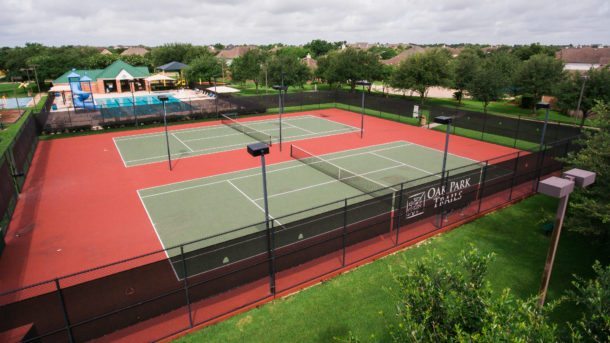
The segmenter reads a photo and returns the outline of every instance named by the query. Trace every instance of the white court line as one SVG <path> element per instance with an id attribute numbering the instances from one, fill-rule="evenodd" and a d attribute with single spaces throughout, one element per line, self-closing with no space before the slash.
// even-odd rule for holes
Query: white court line
<path id="1" fill-rule="evenodd" d="M 161 195 L 169 194 L 182 191 L 219 184 L 224 182 L 227 180 L 221 180 L 213 182 L 176 189 L 163 192 L 155 193 L 143 196 L 143 198 L 151 197 Z M 294 161 L 288 161 L 274 164 L 274 166 L 285 164 L 293 164 L 287 167 L 275 169 L 267 171 L 267 175 L 295 168 L 307 167 L 302 163 L 294 164 Z M 141 189 L 141 191 L 149 189 L 153 189 L 187 182 L 191 182 L 203 180 L 228 174 L 237 173 L 234 171 L 225 173 L 195 179 L 182 181 L 171 184 L 167 184 L 162 186 L 157 186 Z M 256 167 L 247 169 L 242 171 L 254 171 L 255 173 L 227 179 L 231 181 L 234 181 L 260 175 L 260 167 Z M 370 153 L 370 151 L 364 151 L 362 152 L 326 159 L 329 161 L 349 157 L 358 156 Z M 410 145 L 406 142 L 402 141 L 396 141 L 404 144 L 378 149 L 373 151 L 382 151 L 399 148 Z M 389 143 L 385 143 L 373 146 L 380 146 L 393 144 L 397 142 L 393 142 Z M 344 150 L 347 151 L 352 151 L 364 148 L 355 148 L 357 149 Z"/>
<path id="2" fill-rule="evenodd" d="M 237 136 L 246 135 L 242 132 L 241 131 L 231 134 L 215 136 L 208 137 L 196 138 L 185 140 L 187 142 L 195 141 L 200 140 L 215 139 L 233 136 Z M 279 129 L 275 128 L 270 128 L 272 129 L 261 130 L 257 130 L 257 131 L 266 133 L 269 131 L 275 131 Z"/>
<path id="3" fill-rule="evenodd" d="M 155 224 L 150 214 L 149 210 L 148 210 L 142 197 L 139 190 L 137 192 L 141 202 L 144 208 L 149 220 L 152 225 L 157 238 L 158 239 L 171 266 L 178 280 L 181 280 L 176 270 L 164 244 L 159 234 Z"/>
<path id="4" fill-rule="evenodd" d="M 245 143 L 241 141 L 241 143 L 232 144 L 230 145 L 218 146 L 196 150 L 192 150 L 193 153 L 195 153 L 213 150 L 217 150 L 220 152 L 230 151 L 232 149 L 226 150 L 219 150 L 231 147 L 243 147 Z M 328 131 L 324 131 L 316 134 L 321 134 L 323 135 L 313 137 L 318 138 L 326 137 L 331 135 L 340 134 L 336 132 L 349 133 L 353 131 L 344 131 L 348 129 L 346 128 L 340 129 Z M 136 162 L 152 160 L 157 159 L 164 158 L 168 155 L 157 155 L 159 156 L 148 157 L 139 159 L 135 159 L 124 161 L 127 163 L 132 163 Z M 293 138 L 299 138 L 303 137 L 312 136 L 311 134 L 305 134 L 301 135 L 288 136 L 286 142 L 296 140 Z M 203 154 L 196 154 L 189 156 L 181 157 L 181 154 L 174 154 L 177 158 L 196 157 Z M 143 165 L 148 163 L 138 163 L 140 164 L 132 165 L 127 167 L 138 166 Z M 273 138 L 273 142 L 275 143 L 279 141 L 277 138 Z M 153 161 L 152 163 L 156 163 L 161 161 Z M 246 135 L 244 134 L 238 134 L 241 135 Z"/>
<path id="5" fill-rule="evenodd" d="M 302 131 L 309 132 L 311 134 L 315 134 L 314 132 L 304 128 L 290 124 L 291 123 L 285 122 L 287 123 L 283 123 L 289 126 L 290 127 L 302 130 Z"/>
<path id="6" fill-rule="evenodd" d="M 115 147 L 119 154 L 123 164 L 126 169 L 128 167 L 126 163 L 127 163 L 121 152 L 121 151 L 118 147 L 116 140 L 113 137 L 113 142 L 115 146 Z"/>
<path id="7" fill-rule="evenodd" d="M 400 165 L 408 167 L 421 171 L 430 175 L 436 175 L 436 173 L 433 173 L 423 169 L 405 163 L 400 161 L 395 160 L 386 156 L 375 153 L 377 152 L 372 152 L 371 154 L 388 160 L 397 163 L 402 164 Z M 439 178 L 441 177 L 439 176 L 438 176 Z"/>
<path id="8" fill-rule="evenodd" d="M 190 152 L 193 152 L 193 150 L 184 142 L 180 139 L 173 133 L 171 135 L 183 145 L 188 149 L 189 149 Z"/>
<path id="9" fill-rule="evenodd" d="M 266 213 L 264 208 L 263 208 L 253 199 L 244 192 L 241 189 L 231 182 L 231 180 L 226 180 L 226 182 L 227 182 L 232 186 L 241 194 L 246 198 L 264 213 Z M 274 218 L 273 217 L 270 213 L 269 216 L 269 218 L 276 222 L 280 225 L 282 225 L 281 223 Z"/>

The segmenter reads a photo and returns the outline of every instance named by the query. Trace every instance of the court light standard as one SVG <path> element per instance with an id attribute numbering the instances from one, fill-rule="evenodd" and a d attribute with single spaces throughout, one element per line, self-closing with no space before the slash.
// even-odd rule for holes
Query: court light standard
<path id="1" fill-rule="evenodd" d="M 284 109 L 284 101 L 283 92 L 285 93 L 286 92 L 288 87 L 283 85 L 283 81 L 281 85 L 276 85 L 272 86 L 273 89 L 279 91 L 279 133 L 280 151 L 282 151 L 282 143 L 283 139 L 282 134 L 282 116 Z"/>
<path id="2" fill-rule="evenodd" d="M 214 86 L 215 100 L 215 104 L 216 118 L 219 118 L 218 103 L 218 98 L 219 94 L 217 88 L 217 79 L 215 75 L 213 79 L 214 81 Z"/>
<path id="3" fill-rule="evenodd" d="M 164 115 L 163 117 L 164 121 L 165 133 L 168 159 L 169 167 L 170 172 L 172 169 L 171 157 L 169 141 L 169 137 L 167 123 L 167 119 L 166 102 L 170 99 L 165 95 L 161 95 L 157 98 L 162 102 L 163 106 Z"/>
<path id="4" fill-rule="evenodd" d="M 587 79 L 588 81 L 588 76 L 586 75 L 582 75 L 581 78 L 582 80 L 582 84 L 578 101 L 577 106 L 576 112 L 577 116 L 580 111 L 581 104 L 584 93 L 585 86 Z M 583 127 L 586 119 L 585 111 L 583 111 L 580 126 L 581 129 Z"/>
<path id="5" fill-rule="evenodd" d="M 361 130 L 360 135 L 362 139 L 363 136 L 364 121 L 365 107 L 365 87 L 370 87 L 371 83 L 366 80 L 360 80 L 355 82 L 356 85 L 361 85 L 362 87 L 362 104 L 361 123 Z"/>
<path id="6" fill-rule="evenodd" d="M 264 202 L 265 222 L 268 244 L 269 265 L 270 281 L 271 294 L 275 294 L 275 283 L 274 260 L 274 242 L 269 221 L 268 197 L 267 188 L 265 155 L 269 153 L 269 146 L 264 143 L 254 143 L 247 146 L 247 150 L 250 155 L 254 157 L 260 156 L 261 160 L 261 169 L 263 184 Z"/>
<path id="7" fill-rule="evenodd" d="M 559 198 L 559 202 L 557 210 L 553 229 L 544 269 L 540 288 L 538 305 L 542 307 L 545 301 L 550 279 L 555 257 L 567 206 L 570 194 L 573 190 L 575 185 L 584 188 L 594 183 L 596 175 L 596 173 L 579 169 L 572 169 L 563 173 L 562 177 L 557 177 L 553 176 L 539 182 L 538 188 L 538 192 L 555 198 Z"/>
<path id="8" fill-rule="evenodd" d="M 129 81 L 132 98 L 132 109 L 136 127 L 138 127 L 138 120 L 136 112 L 135 97 L 134 93 L 135 89 L 135 79 L 134 79 L 127 80 Z"/>
<path id="9" fill-rule="evenodd" d="M 40 85 L 38 79 L 37 74 L 37 70 L 35 69 L 39 66 L 35 64 L 33 64 L 29 66 L 33 69 L 36 83 L 38 91 L 38 93 L 41 93 Z"/>
<path id="10" fill-rule="evenodd" d="M 434 122 L 439 124 L 446 125 L 445 146 L 444 150 L 444 154 L 442 166 L 441 181 L 442 179 L 444 184 L 444 182 L 446 167 L 446 162 L 448 153 L 448 149 L 450 133 L 450 127 L 453 118 L 448 116 L 439 116 L 434 118 Z"/>
<path id="11" fill-rule="evenodd" d="M 539 149 L 541 151 L 543 150 L 546 131 L 548 123 L 549 116 L 549 112 L 550 104 L 545 102 L 540 102 L 536 104 L 536 108 L 537 110 L 542 108 L 546 109 L 546 111 L 544 123 L 541 135 L 541 137 Z"/>

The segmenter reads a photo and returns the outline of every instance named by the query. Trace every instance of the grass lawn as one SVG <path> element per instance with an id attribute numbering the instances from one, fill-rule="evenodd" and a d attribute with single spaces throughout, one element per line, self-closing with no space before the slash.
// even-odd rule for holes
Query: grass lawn
<path id="1" fill-rule="evenodd" d="M 10 125 L 5 129 L 0 131 L 0 155 L 2 155 L 8 147 L 15 137 L 20 128 L 31 114 L 33 108 L 28 108 L 25 112 L 16 122 Z M 47 96 L 42 96 L 38 103 L 33 109 L 38 111 L 44 106 Z"/>
<path id="2" fill-rule="evenodd" d="M 522 140 L 516 140 L 513 138 L 492 134 L 486 133 L 484 135 L 479 131 L 461 128 L 455 126 L 451 129 L 451 133 L 461 136 L 489 142 L 510 147 L 512 147 L 523 150 L 535 150 L 539 148 L 539 144 L 526 141 Z M 446 129 L 446 125 L 440 125 L 433 128 L 435 130 L 444 132 Z"/>
<path id="3" fill-rule="evenodd" d="M 18 88 L 19 84 L 20 83 L 15 83 L 3 82 L 4 83 L 0 83 L 0 96 L 4 94 L 7 98 L 10 97 L 14 97 L 14 92 L 16 89 L 18 97 L 19 96 L 27 96 L 27 89 L 23 88 Z M 36 85 L 35 83 L 31 83 L 28 85 L 28 89 L 32 91 L 33 95 L 36 89 Z"/>
<path id="4" fill-rule="evenodd" d="M 540 223 L 535 222 L 542 214 L 553 215 L 557 204 L 555 200 L 544 196 L 534 196 L 508 208 L 495 212 L 443 235 L 430 239 L 423 243 L 377 261 L 286 298 L 277 300 L 182 338 L 178 342 L 225 342 L 229 341 L 274 342 L 298 341 L 307 342 L 330 342 L 336 336 L 345 337 L 350 331 L 366 342 L 372 334 L 375 341 L 387 341 L 385 326 L 393 320 L 395 302 L 390 288 L 396 285 L 389 270 L 400 271 L 428 252 L 434 251 L 449 261 L 473 243 L 482 253 L 494 252 L 496 256 L 490 267 L 488 278 L 495 292 L 499 293 L 503 288 L 509 288 L 519 297 L 530 297 L 537 293 L 550 238 L 542 233 Z M 547 299 L 557 299 L 570 285 L 574 273 L 587 277 L 593 276 L 591 266 L 597 258 L 606 265 L 610 259 L 610 248 L 598 245 L 595 241 L 564 230 L 560 243 Z M 578 309 L 574 305 L 566 304 L 556 310 L 552 319 L 564 328 L 563 322 L 579 317 Z"/>
<path id="5" fill-rule="evenodd" d="M 270 94 L 275 95 L 279 94 L 277 90 L 275 90 L 271 87 L 265 88 L 264 83 L 259 85 L 258 93 L 254 83 L 249 82 L 242 84 L 230 84 L 229 86 L 240 90 L 240 93 L 236 93 L 236 95 L 249 96 Z M 305 91 L 312 91 L 315 89 L 313 84 L 305 84 L 303 88 L 297 87 L 289 87 L 287 91 L 289 93 L 299 93 Z M 317 90 L 328 90 L 331 88 L 326 84 L 317 84 Z"/>

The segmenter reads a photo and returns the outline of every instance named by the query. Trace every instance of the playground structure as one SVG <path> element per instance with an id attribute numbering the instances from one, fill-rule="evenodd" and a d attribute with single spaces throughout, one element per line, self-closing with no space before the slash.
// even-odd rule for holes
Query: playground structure
<path id="1" fill-rule="evenodd" d="M 69 85 L 72 96 L 72 100 L 74 108 L 91 109 L 95 110 L 96 107 L 93 95 L 91 83 L 92 79 L 86 75 L 82 76 L 82 77 L 73 70 L 68 76 Z M 85 83 L 88 87 L 88 91 L 83 90 L 82 84 Z"/>

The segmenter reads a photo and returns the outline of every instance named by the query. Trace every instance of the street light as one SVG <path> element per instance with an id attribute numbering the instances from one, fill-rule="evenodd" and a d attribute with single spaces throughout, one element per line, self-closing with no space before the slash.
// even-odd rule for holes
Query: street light
<path id="1" fill-rule="evenodd" d="M 169 138 L 167 123 L 167 118 L 166 120 L 167 114 L 166 107 L 166 103 L 169 99 L 167 95 L 159 95 L 158 98 L 162 103 L 163 105 L 164 117 L 163 115 L 164 122 L 165 132 L 167 151 L 169 167 L 170 171 L 172 170 L 171 155 L 170 151 Z"/>
<path id="2" fill-rule="evenodd" d="M 274 247 L 271 229 L 269 221 L 268 196 L 267 191 L 266 170 L 265 155 L 269 153 L 269 146 L 264 143 L 255 143 L 247 146 L 247 150 L 250 155 L 254 157 L 260 156 L 261 160 L 261 169 L 263 184 L 264 201 L 265 223 L 266 231 L 267 233 L 269 261 L 270 283 L 270 287 L 272 294 L 275 294 L 275 284 L 274 261 L 273 263 L 274 255 Z"/>
<path id="3" fill-rule="evenodd" d="M 132 109 L 136 127 L 138 127 L 138 120 L 136 112 L 135 97 L 134 93 L 135 89 L 135 79 L 131 79 L 127 81 L 130 83 L 130 88 L 132 96 Z"/>
<path id="4" fill-rule="evenodd" d="M 541 151 L 543 150 L 546 131 L 549 117 L 549 112 L 550 104 L 545 102 L 540 102 L 536 104 L 536 110 L 543 108 L 547 110 L 546 111 L 544 123 L 541 135 L 540 145 L 539 150 Z"/>
<path id="5" fill-rule="evenodd" d="M 364 121 L 365 107 L 365 87 L 370 87 L 371 83 L 365 80 L 360 80 L 355 82 L 356 85 L 361 85 L 362 87 L 362 105 L 361 124 L 361 130 L 360 135 L 362 139 L 363 136 Z"/>
<path id="6" fill-rule="evenodd" d="M 594 183 L 596 175 L 596 173 L 579 169 L 572 169 L 563 173 L 563 177 L 550 177 L 539 182 L 538 188 L 538 192 L 552 197 L 560 199 L 557 210 L 555 219 L 555 223 L 545 264 L 539 293 L 540 295 L 538 305 L 543 306 L 545 301 L 557 248 L 570 193 L 573 191 L 575 185 L 584 188 Z"/>
<path id="7" fill-rule="evenodd" d="M 282 151 L 282 116 L 284 108 L 283 93 L 287 91 L 288 87 L 283 85 L 276 85 L 272 86 L 273 89 L 279 91 L 279 133 L 280 151 Z"/>
<path id="8" fill-rule="evenodd" d="M 581 104 L 584 93 L 585 85 L 588 78 L 588 76 L 586 75 L 582 75 L 581 78 L 583 82 L 581 88 L 577 106 L 576 112 L 577 116 L 580 111 Z M 586 117 L 585 116 L 585 111 L 583 111 L 580 126 L 581 129 L 584 125 Z"/>

